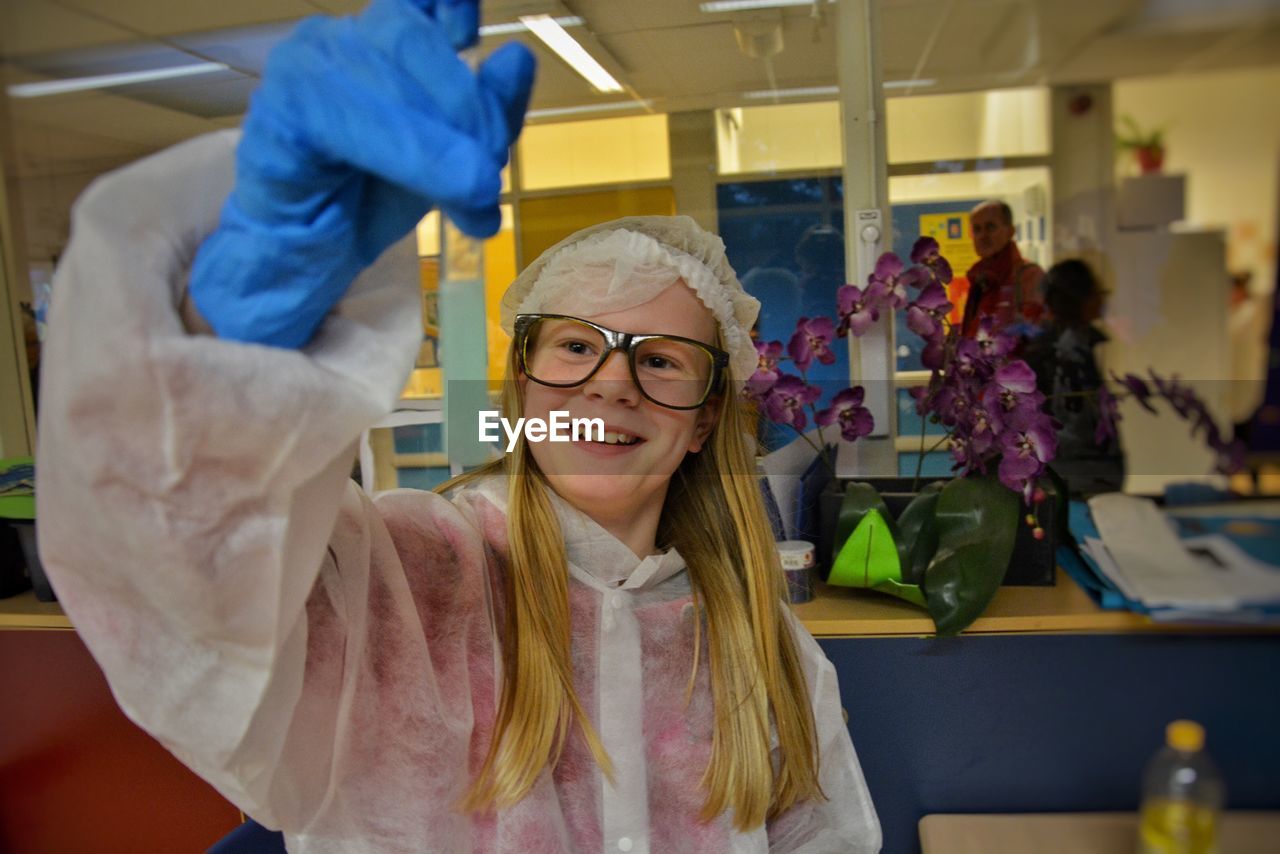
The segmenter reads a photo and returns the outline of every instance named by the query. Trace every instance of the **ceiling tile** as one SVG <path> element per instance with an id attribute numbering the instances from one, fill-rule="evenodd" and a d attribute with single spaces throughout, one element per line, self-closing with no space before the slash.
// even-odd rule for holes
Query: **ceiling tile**
<path id="1" fill-rule="evenodd" d="M 58 0 L 62 4 L 141 34 L 159 36 L 301 18 L 316 13 L 316 7 L 304 0 L 219 0 L 215 2 L 191 2 L 187 0 L 82 0 Z"/>
<path id="2" fill-rule="evenodd" d="M 296 26 L 296 21 L 285 21 L 242 27 L 227 28 L 211 31 L 167 36 L 167 42 L 209 61 L 221 62 L 239 71 L 260 76 L 263 70 L 270 51 L 293 31 Z"/>
<path id="3" fill-rule="evenodd" d="M 186 80 L 161 81 L 128 87 L 127 98 L 202 118 L 209 118 L 242 115 L 247 109 L 250 95 L 258 83 L 258 79 L 229 72 L 225 72 Z"/>
<path id="4" fill-rule="evenodd" d="M 196 58 L 185 52 L 157 42 L 135 40 L 125 43 L 97 46 L 74 50 L 57 51 L 15 58 L 13 64 L 36 74 L 49 78 L 73 78 L 178 67 L 196 62 Z"/>
<path id="5" fill-rule="evenodd" d="M 4 58 L 133 40 L 136 36 L 127 30 L 49 3 L 44 0 L 3 0 L 0 4 L 0 57 Z"/>
<path id="6" fill-rule="evenodd" d="M 87 134 L 138 146 L 146 150 L 154 150 L 201 133 L 211 127 L 204 119 L 185 113 L 171 110 L 104 91 L 99 90 L 54 97 L 14 100 L 9 103 L 15 138 L 52 129 Z"/>

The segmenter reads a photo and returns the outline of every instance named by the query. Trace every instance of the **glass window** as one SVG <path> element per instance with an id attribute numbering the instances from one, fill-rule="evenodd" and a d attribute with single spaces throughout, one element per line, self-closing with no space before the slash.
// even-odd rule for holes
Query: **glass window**
<path id="1" fill-rule="evenodd" d="M 1049 120 L 1049 90 L 1044 87 L 892 98 L 886 100 L 888 163 L 903 163 L 1048 155 L 1050 147 Z"/>
<path id="2" fill-rule="evenodd" d="M 952 467 L 953 463 L 951 455 L 943 450 L 924 454 L 923 464 L 920 463 L 920 453 L 911 452 L 898 454 L 898 476 L 903 477 L 915 477 L 919 468 L 919 477 L 933 479 L 950 477 L 953 473 Z"/>
<path id="3" fill-rule="evenodd" d="M 579 229 L 625 216 L 640 215 L 671 215 L 676 213 L 674 190 L 669 186 L 600 189 L 595 191 L 524 198 L 519 201 L 520 232 L 519 236 L 520 258 L 526 264 L 538 257 L 542 252 Z"/>
<path id="4" fill-rule="evenodd" d="M 839 105 L 835 100 L 809 103 L 767 105 L 718 110 L 716 123 L 719 171 L 722 175 L 839 168 L 842 162 L 843 139 Z"/>
<path id="5" fill-rule="evenodd" d="M 762 302 L 756 331 L 760 340 L 788 342 L 801 316 L 824 315 L 835 318 L 837 289 L 845 283 L 844 237 L 839 227 L 842 220 L 837 189 L 839 177 L 816 177 L 812 178 L 722 183 L 717 189 L 719 227 L 728 255 L 746 290 Z M 806 378 L 823 389 L 822 405 L 848 384 L 849 368 L 847 347 L 835 347 L 836 361 L 833 365 L 813 364 Z M 795 438 L 789 429 L 765 424 L 761 439 L 766 448 L 777 447 Z"/>
<path id="6" fill-rule="evenodd" d="M 978 259 L 973 249 L 968 214 L 974 206 L 987 199 L 996 198 L 1007 202 L 1013 210 L 1019 251 L 1027 261 L 1044 265 L 1051 256 L 1049 212 L 1049 171 L 1046 166 L 1018 169 L 996 169 L 980 171 L 890 177 L 889 184 L 894 241 L 892 250 L 906 260 L 917 237 L 928 235 L 937 239 L 956 276 L 949 288 L 950 299 L 956 307 L 951 316 L 952 322 L 959 322 L 968 284 L 964 274 Z M 895 317 L 896 371 L 923 370 L 920 360 L 921 339 L 905 327 L 905 312 L 896 312 Z"/>
<path id="7" fill-rule="evenodd" d="M 803 179 L 768 181 L 744 181 L 720 184 L 717 188 L 717 205 L 722 216 L 729 212 L 769 206 L 822 204 L 826 199 L 828 182 L 818 178 L 801 178 Z"/>
<path id="8" fill-rule="evenodd" d="M 526 191 L 591 185 L 631 183 L 669 179 L 671 175 L 666 114 L 656 114 L 531 125 L 524 129 L 517 145 L 521 188 Z"/>
<path id="9" fill-rule="evenodd" d="M 440 236 L 440 212 L 432 211 L 418 223 L 417 232 L 422 300 L 423 337 L 415 367 L 401 396 L 412 399 L 441 397 L 443 391 L 443 377 L 439 346 L 439 308 L 438 303 Z M 505 372 L 505 357 L 509 338 L 499 324 L 499 307 L 502 294 L 516 275 L 515 236 L 512 205 L 500 205 L 502 219 L 499 231 L 483 243 L 488 377 L 491 389 L 497 388 Z"/>
<path id="10" fill-rule="evenodd" d="M 926 422 L 922 424 L 923 420 L 916 410 L 915 401 L 910 392 L 910 388 L 900 387 L 896 389 L 897 411 L 897 422 L 899 435 L 904 437 L 937 436 L 945 435 L 946 429 L 944 425 Z"/>

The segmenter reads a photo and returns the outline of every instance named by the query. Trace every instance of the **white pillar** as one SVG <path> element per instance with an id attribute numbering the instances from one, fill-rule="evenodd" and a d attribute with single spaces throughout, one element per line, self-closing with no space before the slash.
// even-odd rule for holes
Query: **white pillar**
<path id="1" fill-rule="evenodd" d="M 1085 258 L 1110 285 L 1111 273 L 1107 257 L 1113 225 L 1112 202 L 1115 157 L 1111 85 L 1101 84 L 1053 87 L 1051 94 L 1051 145 L 1050 166 L 1053 198 L 1054 256 L 1060 258 L 1072 257 Z"/>
<path id="2" fill-rule="evenodd" d="M 847 275 L 853 283 L 864 284 L 880 253 L 892 246 L 887 185 L 887 156 L 884 101 L 878 48 L 879 0 L 839 0 L 836 15 L 838 80 L 843 132 L 843 178 Z M 897 457 L 893 442 L 896 431 L 896 409 L 893 384 L 893 320 L 891 312 L 863 337 L 851 341 L 851 381 L 865 385 L 867 405 L 876 421 L 875 433 L 851 446 L 842 445 L 838 466 L 840 476 L 897 474 Z"/>
<path id="3" fill-rule="evenodd" d="M 668 131 L 670 152 L 671 174 L 677 213 L 690 216 L 703 228 L 713 233 L 718 233 L 718 222 L 716 192 L 717 162 L 715 114 L 713 110 L 673 112 L 668 117 Z"/>

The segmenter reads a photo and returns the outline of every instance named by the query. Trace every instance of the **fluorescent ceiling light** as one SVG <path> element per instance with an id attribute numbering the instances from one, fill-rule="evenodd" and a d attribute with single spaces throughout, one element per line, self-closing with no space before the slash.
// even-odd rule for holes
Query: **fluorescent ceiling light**
<path id="1" fill-rule="evenodd" d="M 128 85 L 230 70 L 226 64 L 213 62 L 204 62 L 189 65 L 130 72 L 11 85 L 7 90 L 10 97 L 27 98 Z"/>
<path id="2" fill-rule="evenodd" d="M 533 16 L 521 16 L 520 20 L 527 28 L 582 76 L 597 90 L 603 92 L 623 92 L 623 86 L 549 15 L 535 15 Z"/>
<path id="3" fill-rule="evenodd" d="M 482 37 L 513 34 L 527 31 L 528 27 L 520 21 L 480 26 L 478 34 Z M 584 19 L 577 16 L 565 16 L 552 19 L 562 27 L 579 26 L 584 25 Z"/>
<path id="4" fill-rule="evenodd" d="M 533 110 L 525 114 L 530 118 L 546 118 L 609 111 L 616 111 L 639 108 L 648 109 L 653 102 L 649 100 L 630 100 L 600 104 Z"/>
<path id="5" fill-rule="evenodd" d="M 814 4 L 814 0 L 714 0 L 710 2 L 701 2 L 699 8 L 703 13 L 718 13 L 801 6 L 810 6 Z M 836 0 L 828 0 L 833 4 Z"/>
<path id="6" fill-rule="evenodd" d="M 887 81 L 883 83 L 883 89 L 895 89 L 918 88 L 929 87 L 936 84 L 936 79 L 909 79 L 903 80 Z"/>
<path id="7" fill-rule="evenodd" d="M 757 90 L 744 93 L 743 97 L 749 99 L 763 99 L 816 96 L 833 96 L 839 94 L 838 86 L 822 86 L 820 87 L 807 87 L 772 90 Z"/>

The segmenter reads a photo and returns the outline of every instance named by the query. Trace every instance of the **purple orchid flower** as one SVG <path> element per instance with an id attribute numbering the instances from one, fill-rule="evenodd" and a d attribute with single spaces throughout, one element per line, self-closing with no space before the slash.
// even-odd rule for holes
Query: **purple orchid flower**
<path id="1" fill-rule="evenodd" d="M 1197 399 L 1192 391 L 1181 383 L 1176 375 L 1166 380 L 1150 370 L 1150 376 L 1159 394 L 1168 402 L 1178 415 L 1184 418 L 1191 414 L 1195 403 Z"/>
<path id="2" fill-rule="evenodd" d="M 868 285 L 879 285 L 882 297 L 889 306 L 895 309 L 901 308 L 908 303 L 907 288 L 908 281 L 915 281 L 915 276 L 904 273 L 904 262 L 893 252 L 886 252 L 879 257 L 873 272 L 868 278 Z"/>
<path id="3" fill-rule="evenodd" d="M 1108 391 L 1105 385 L 1100 385 L 1098 389 L 1097 400 L 1099 415 L 1094 437 L 1094 444 L 1103 445 L 1109 440 L 1118 438 L 1117 425 L 1120 418 L 1117 398 Z"/>
<path id="4" fill-rule="evenodd" d="M 994 373 L 995 365 L 998 360 L 990 357 L 984 353 L 979 343 L 973 339 L 966 338 L 960 340 L 957 345 L 952 365 L 952 369 L 955 374 L 962 377 L 984 380 L 988 378 Z"/>
<path id="5" fill-rule="evenodd" d="M 834 364 L 836 357 L 829 347 L 834 331 L 834 325 L 830 317 L 821 316 L 813 318 L 801 317 L 797 324 L 796 329 L 787 347 L 788 353 L 799 370 L 807 371 L 815 358 L 822 364 Z"/>
<path id="6" fill-rule="evenodd" d="M 1001 440 L 1003 453 L 998 469 L 998 475 L 1002 483 L 1009 489 L 1023 493 L 1025 497 L 1030 495 L 1029 488 L 1045 469 L 1056 453 L 1056 439 L 1048 418 L 1039 413 L 1042 417 L 1025 419 L 1013 429 L 1003 434 Z"/>
<path id="7" fill-rule="evenodd" d="M 974 453 L 967 435 L 953 434 L 950 438 L 950 452 L 954 462 L 952 470 L 958 470 L 963 474 L 969 473 L 980 461 L 981 455 Z"/>
<path id="8" fill-rule="evenodd" d="M 874 427 L 874 420 L 869 410 L 862 405 L 865 393 L 863 387 L 852 387 L 839 392 L 832 401 L 832 406 L 816 413 L 815 420 L 818 425 L 825 426 L 835 423 L 839 424 L 842 438 L 847 441 L 854 441 L 871 433 Z"/>
<path id="9" fill-rule="evenodd" d="M 914 400 L 915 412 L 923 418 L 931 409 L 930 390 L 929 386 L 917 386 L 909 389 L 908 394 Z"/>
<path id="10" fill-rule="evenodd" d="M 1152 414 L 1158 414 L 1157 410 L 1153 407 L 1149 401 L 1152 395 L 1151 389 L 1143 379 L 1131 373 L 1127 373 L 1122 379 L 1113 372 L 1111 375 L 1113 380 L 1125 388 L 1137 403 Z"/>
<path id="11" fill-rule="evenodd" d="M 930 270 L 933 280 L 945 285 L 953 279 L 953 272 L 948 261 L 940 253 L 940 247 L 935 238 L 927 236 L 921 236 L 913 245 L 910 255 L 912 263 L 922 265 Z"/>
<path id="12" fill-rule="evenodd" d="M 996 320 L 993 316 L 985 316 L 981 320 L 977 331 L 973 339 L 984 356 L 991 358 L 996 358 L 1006 355 L 1014 350 L 1017 345 L 1017 339 L 996 330 L 995 326 Z"/>
<path id="13" fill-rule="evenodd" d="M 932 370 L 939 370 L 944 366 L 946 359 L 946 350 L 945 341 L 941 336 L 928 341 L 921 353 L 921 362 L 924 368 Z"/>
<path id="14" fill-rule="evenodd" d="M 801 378 L 783 373 L 770 390 L 764 400 L 765 415 L 774 423 L 787 424 L 802 432 L 807 425 L 807 417 L 803 408 L 821 397 L 821 390 L 804 382 Z"/>
<path id="15" fill-rule="evenodd" d="M 999 416 L 982 407 L 974 407 L 971 411 L 971 415 L 967 430 L 971 451 L 977 455 L 986 455 L 992 448 L 996 447 L 1003 424 Z"/>
<path id="16" fill-rule="evenodd" d="M 783 346 L 780 341 L 762 342 L 757 340 L 754 344 L 759 358 L 757 369 L 748 380 L 744 392 L 746 397 L 755 400 L 762 400 L 764 395 L 770 390 L 777 381 L 780 375 L 778 365 L 783 353 Z"/>
<path id="17" fill-rule="evenodd" d="M 883 286 L 873 281 L 863 288 L 852 285 L 843 285 L 837 293 L 839 326 L 835 332 L 841 337 L 850 332 L 856 337 L 860 337 L 868 331 L 872 324 L 879 320 L 881 305 L 884 299 Z"/>
<path id="18" fill-rule="evenodd" d="M 947 426 L 955 426 L 967 422 L 972 405 L 972 395 L 968 384 L 957 382 L 944 385 L 933 398 L 932 411 L 938 415 L 942 423 Z"/>
<path id="19" fill-rule="evenodd" d="M 999 385 L 1002 390 L 1016 394 L 1030 394 L 1036 390 L 1036 374 L 1024 360 L 1015 360 L 999 368 L 994 375 L 994 382 Z"/>
<path id="20" fill-rule="evenodd" d="M 909 329 L 931 342 L 933 338 L 944 331 L 942 319 L 953 307 L 947 298 L 945 289 L 937 283 L 931 283 L 923 289 L 917 299 L 908 306 L 906 323 Z"/>
<path id="21" fill-rule="evenodd" d="M 940 247 L 936 239 L 926 235 L 918 238 L 914 243 L 910 252 L 910 259 L 913 264 L 927 264 L 940 257 Z"/>

